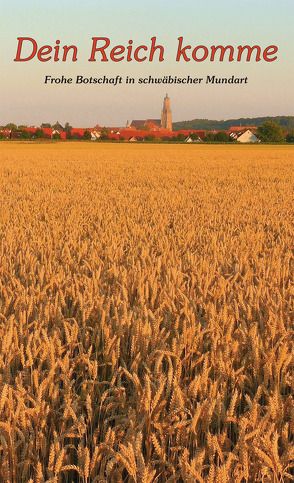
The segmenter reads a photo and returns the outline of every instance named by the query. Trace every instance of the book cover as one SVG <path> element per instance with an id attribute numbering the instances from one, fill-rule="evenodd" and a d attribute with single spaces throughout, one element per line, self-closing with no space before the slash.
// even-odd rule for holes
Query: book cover
<path id="1" fill-rule="evenodd" d="M 294 65 L 293 60 L 293 0 L 153 1 L 59 1 L 13 0 L 1 8 L 0 80 L 1 92 L 0 125 L 0 483 L 79 483 L 293 482 L 293 260 Z"/>

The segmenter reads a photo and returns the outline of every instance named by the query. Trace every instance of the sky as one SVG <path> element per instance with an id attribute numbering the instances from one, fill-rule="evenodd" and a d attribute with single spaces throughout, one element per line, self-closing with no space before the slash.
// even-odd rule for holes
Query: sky
<path id="1" fill-rule="evenodd" d="M 270 115 L 294 115 L 294 28 L 294 0 L 288 0 L 171 0 L 125 1 L 111 0 L 103 2 L 96 0 L 49 0 L 11 0 L 8 8 L 2 4 L 0 21 L 0 125 L 12 122 L 19 124 L 38 125 L 43 122 L 70 122 L 73 126 L 89 127 L 99 124 L 103 126 L 124 126 L 127 120 L 142 118 L 159 118 L 164 96 L 167 90 L 170 97 L 174 121 L 188 120 L 196 118 L 221 119 Z M 122 85 L 118 86 L 84 85 L 45 85 L 44 80 L 46 75 L 71 77 L 75 80 L 77 75 L 92 77 L 127 75 L 137 78 L 150 75 L 159 77 L 166 75 L 205 77 L 206 75 L 248 77 L 248 85 L 216 85 L 162 86 Z M 275 45 L 279 46 L 278 60 L 272 63 L 260 62 L 230 62 L 176 63 L 175 57 L 178 36 L 183 36 L 185 43 L 193 45 L 227 45 L 258 44 L 264 47 Z M 144 44 L 149 45 L 152 36 L 156 36 L 159 43 L 165 46 L 165 61 L 161 63 L 157 61 L 140 63 L 132 62 L 88 62 L 93 36 L 110 38 L 112 47 L 118 44 L 127 45 L 129 39 L 133 39 L 135 45 Z M 78 62 L 40 62 L 35 58 L 28 62 L 14 62 L 17 48 L 17 37 L 34 37 L 39 47 L 48 44 L 53 46 L 58 38 L 62 45 L 78 45 Z"/>

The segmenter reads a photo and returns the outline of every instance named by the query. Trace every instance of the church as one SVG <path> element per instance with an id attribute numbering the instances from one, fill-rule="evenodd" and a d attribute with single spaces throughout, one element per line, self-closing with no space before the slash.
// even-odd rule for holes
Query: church
<path id="1" fill-rule="evenodd" d="M 132 123 L 127 122 L 127 127 L 135 129 L 142 130 L 156 131 L 163 130 L 172 131 L 172 120 L 171 101 L 167 93 L 163 102 L 163 106 L 161 114 L 161 119 L 156 119 L 134 120 L 130 122 Z"/>

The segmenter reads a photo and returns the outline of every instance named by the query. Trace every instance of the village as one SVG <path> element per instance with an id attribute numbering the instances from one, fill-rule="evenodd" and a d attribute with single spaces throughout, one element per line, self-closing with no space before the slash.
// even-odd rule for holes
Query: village
<path id="1" fill-rule="evenodd" d="M 43 139 L 62 140 L 72 140 L 124 142 L 178 142 L 191 144 L 198 143 L 210 142 L 227 143 L 234 142 L 243 144 L 250 143 L 260 143 L 261 141 L 274 142 L 282 142 L 286 140 L 286 135 L 279 134 L 279 139 L 263 138 L 259 134 L 260 130 L 257 126 L 239 125 L 232 125 L 227 130 L 183 129 L 173 130 L 171 101 L 167 93 L 163 101 L 163 105 L 160 119 L 135 119 L 129 122 L 128 120 L 124 127 L 103 127 L 99 125 L 85 128 L 73 127 L 66 123 L 64 126 L 57 121 L 56 124 L 44 123 L 39 126 L 17 126 L 9 124 L 0 128 L 0 139 L 12 140 L 15 139 L 39 140 Z"/>

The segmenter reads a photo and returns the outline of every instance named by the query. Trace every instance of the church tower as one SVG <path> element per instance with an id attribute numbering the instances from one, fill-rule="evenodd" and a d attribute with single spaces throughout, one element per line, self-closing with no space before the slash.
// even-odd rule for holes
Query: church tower
<path id="1" fill-rule="evenodd" d="M 167 129 L 172 130 L 172 114 L 170 106 L 170 99 L 168 96 L 168 94 L 167 93 L 164 99 L 163 107 L 161 117 L 161 127 Z"/>

